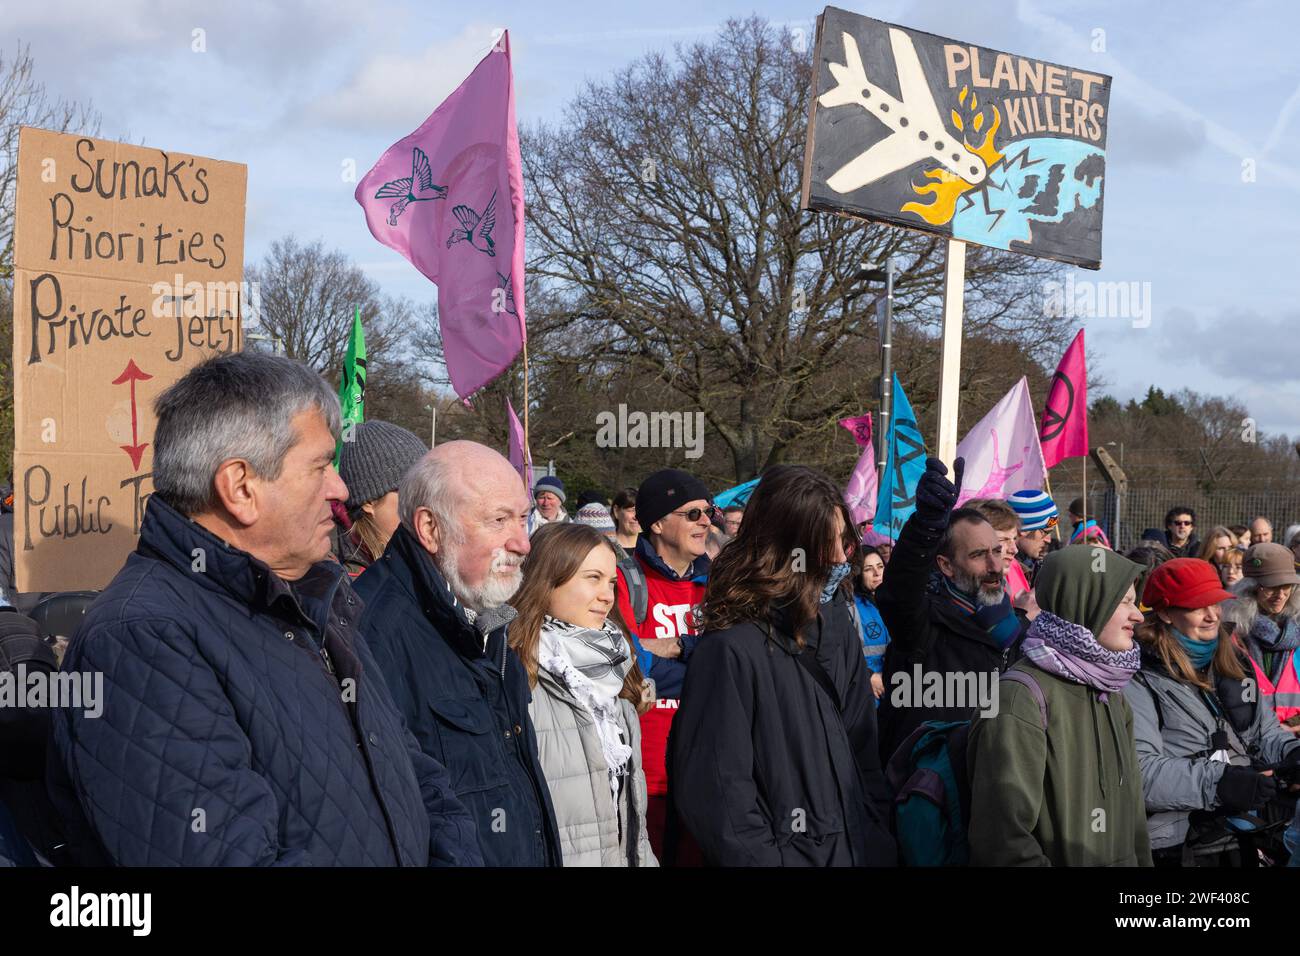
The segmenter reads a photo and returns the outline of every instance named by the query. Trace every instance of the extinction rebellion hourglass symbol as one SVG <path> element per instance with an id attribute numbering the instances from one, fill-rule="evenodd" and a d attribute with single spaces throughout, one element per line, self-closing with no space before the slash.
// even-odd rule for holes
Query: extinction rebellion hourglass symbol
<path id="1" fill-rule="evenodd" d="M 1055 373 L 1053 385 L 1049 392 L 1050 397 L 1044 409 L 1041 436 L 1041 441 L 1045 443 L 1059 436 L 1070 418 L 1074 402 L 1074 388 L 1068 376 L 1059 370 Z M 1052 399 L 1056 397 L 1058 393 L 1055 385 L 1058 380 L 1064 387 L 1065 406 L 1063 410 L 1053 406 Z"/>

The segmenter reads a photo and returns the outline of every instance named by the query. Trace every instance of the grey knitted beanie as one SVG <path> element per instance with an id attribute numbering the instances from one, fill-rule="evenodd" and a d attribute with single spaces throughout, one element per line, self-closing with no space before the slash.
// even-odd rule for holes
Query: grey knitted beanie
<path id="1" fill-rule="evenodd" d="M 418 437 L 408 430 L 388 422 L 376 420 L 361 423 L 352 430 L 351 440 L 343 440 L 338 472 L 349 489 L 347 508 L 354 509 L 367 502 L 373 501 L 398 488 L 402 478 L 412 465 L 427 453 L 428 449 Z"/>

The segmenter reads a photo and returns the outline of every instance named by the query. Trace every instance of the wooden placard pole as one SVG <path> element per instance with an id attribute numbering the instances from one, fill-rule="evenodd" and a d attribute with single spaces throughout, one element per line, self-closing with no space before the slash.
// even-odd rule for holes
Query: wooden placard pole
<path id="1" fill-rule="evenodd" d="M 950 239 L 947 243 L 945 262 L 944 301 L 938 406 L 936 456 L 945 463 L 951 476 L 956 455 L 961 351 L 964 296 L 964 278 L 966 251 L 966 243 Z"/>

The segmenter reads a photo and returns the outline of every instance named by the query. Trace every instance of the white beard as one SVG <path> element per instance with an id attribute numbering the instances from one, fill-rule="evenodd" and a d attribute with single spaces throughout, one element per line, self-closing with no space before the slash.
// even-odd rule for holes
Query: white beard
<path id="1" fill-rule="evenodd" d="M 443 562 L 439 567 L 456 598 L 472 610 L 479 611 L 502 606 L 517 592 L 522 582 L 522 559 L 500 547 L 494 550 L 487 579 L 478 587 L 470 587 L 458 573 L 459 546 L 453 545 L 445 550 Z M 513 572 L 505 576 L 499 573 L 508 570 Z"/>

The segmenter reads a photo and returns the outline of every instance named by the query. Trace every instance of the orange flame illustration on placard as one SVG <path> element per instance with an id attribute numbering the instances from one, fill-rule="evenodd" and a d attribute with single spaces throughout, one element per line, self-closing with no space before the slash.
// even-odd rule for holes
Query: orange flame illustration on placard
<path id="1" fill-rule="evenodd" d="M 967 151 L 981 158 L 989 169 L 1004 156 L 994 145 L 994 137 L 1001 124 L 1000 112 L 995 104 L 980 108 L 975 94 L 964 85 L 957 99 L 969 115 L 967 120 L 956 110 L 951 111 L 952 124 L 963 134 L 962 145 Z M 930 203 L 908 202 L 901 207 L 901 211 L 914 213 L 934 226 L 949 222 L 954 215 L 957 201 L 961 195 L 976 186 L 941 167 L 924 172 L 923 176 L 932 181 L 919 185 L 913 184 L 912 189 L 920 196 L 932 195 Z M 977 135 L 982 131 L 987 121 L 988 129 L 978 146 L 972 146 L 966 139 L 967 127 Z M 991 112 L 991 123 L 985 118 Z"/>

